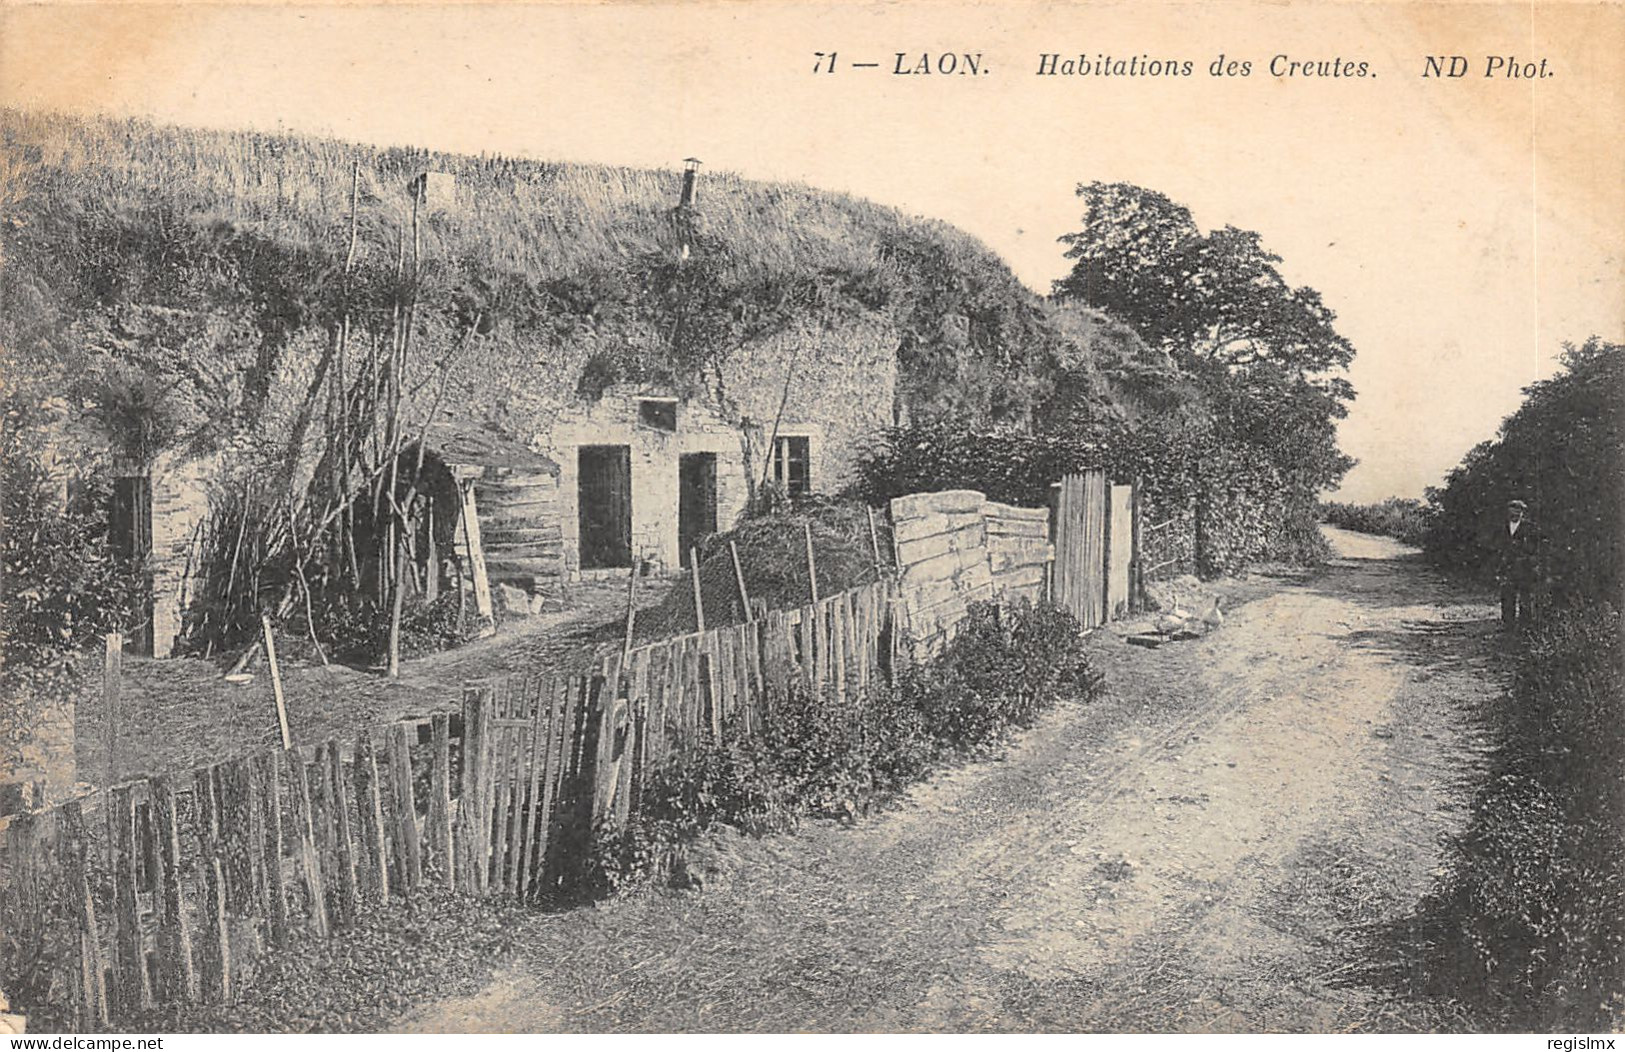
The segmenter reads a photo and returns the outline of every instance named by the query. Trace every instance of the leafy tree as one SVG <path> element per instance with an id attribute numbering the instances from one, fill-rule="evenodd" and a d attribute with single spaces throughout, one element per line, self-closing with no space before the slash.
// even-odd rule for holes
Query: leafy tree
<path id="1" fill-rule="evenodd" d="M 1073 271 L 1053 284 L 1057 298 L 1080 300 L 1107 311 L 1133 326 L 1148 343 L 1161 347 L 1189 366 L 1208 361 L 1232 368 L 1268 362 L 1296 377 L 1314 377 L 1349 365 L 1355 349 L 1334 327 L 1335 316 L 1312 287 L 1291 287 L 1276 269 L 1282 258 L 1264 248 L 1258 233 L 1229 227 L 1203 235 L 1187 209 L 1159 193 L 1127 184 L 1094 182 L 1077 188 L 1086 205 L 1082 230 L 1062 236 Z M 1353 393 L 1339 387 L 1328 387 L 1329 393 L 1347 398 Z"/>
<path id="2" fill-rule="evenodd" d="M 1434 558 L 1448 565 L 1484 571 L 1493 565 L 1495 549 L 1489 534 L 1502 524 L 1507 499 L 1524 498 L 1546 539 L 1545 573 L 1553 596 L 1600 599 L 1618 605 L 1625 601 L 1625 566 L 1619 542 L 1619 517 L 1625 505 L 1625 346 L 1592 337 L 1582 345 L 1565 344 L 1561 373 L 1526 387 L 1524 405 L 1503 421 L 1496 439 L 1477 445 L 1449 475 L 1445 486 L 1427 493 L 1435 515 L 1427 546 Z"/>

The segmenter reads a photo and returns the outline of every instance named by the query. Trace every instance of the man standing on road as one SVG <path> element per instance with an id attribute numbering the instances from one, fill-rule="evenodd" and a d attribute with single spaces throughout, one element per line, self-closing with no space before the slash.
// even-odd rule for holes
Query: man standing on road
<path id="1" fill-rule="evenodd" d="M 1527 505 L 1521 500 L 1514 499 L 1507 504 L 1507 521 L 1498 534 L 1497 578 L 1499 583 L 1503 628 L 1528 627 L 1532 617 L 1531 594 L 1537 577 L 1538 531 L 1526 517 Z"/>

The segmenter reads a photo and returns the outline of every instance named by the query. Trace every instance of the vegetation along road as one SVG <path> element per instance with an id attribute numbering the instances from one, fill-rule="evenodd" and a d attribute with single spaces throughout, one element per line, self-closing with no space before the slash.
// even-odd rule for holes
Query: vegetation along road
<path id="1" fill-rule="evenodd" d="M 420 1030 L 556 1031 L 781 1030 L 1336 1030 L 1404 1028 L 1408 1023 L 1363 978 L 1379 952 L 1361 934 L 1366 926 L 1405 917 L 1439 870 L 1439 838 L 1461 829 L 1485 744 L 1474 714 L 1497 688 L 1496 630 L 1489 603 L 1434 576 L 1409 549 L 1385 539 L 1331 530 L 1339 558 L 1322 574 L 1231 584 L 1248 592 L 1221 629 L 1201 640 L 1145 650 L 1097 632 L 1090 653 L 1110 677 L 1105 697 L 1052 710 L 999 760 L 962 768 L 916 789 L 898 810 L 847 829 L 827 824 L 769 840 L 735 839 L 719 851 L 704 890 L 663 892 L 523 921 L 515 956 L 480 994 L 426 1005 L 401 1025 Z"/>

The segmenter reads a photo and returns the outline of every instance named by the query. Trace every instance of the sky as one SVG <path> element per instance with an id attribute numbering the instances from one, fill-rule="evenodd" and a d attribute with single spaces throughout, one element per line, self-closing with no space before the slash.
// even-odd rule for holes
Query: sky
<path id="1" fill-rule="evenodd" d="M 1358 354 L 1348 376 L 1360 394 L 1339 432 L 1343 449 L 1360 461 L 1337 496 L 1350 501 L 1421 495 L 1519 404 L 1522 387 L 1553 372 L 1562 342 L 1625 335 L 1625 4 L 1573 3 L 1073 3 L 627 3 L 322 5 L 0 5 L 0 104 L 53 111 L 139 115 L 182 125 L 285 130 L 449 150 L 664 168 L 696 155 L 710 168 L 846 191 L 957 225 L 978 236 L 1038 292 L 1068 269 L 1056 239 L 1079 224 L 1078 182 L 1137 182 L 1189 206 L 1200 226 L 1256 229 L 1290 281 L 1319 289 Z M 1192 62 L 1190 77 L 1039 75 L 1043 55 Z M 898 52 L 912 69 L 922 54 L 979 55 L 977 76 L 894 74 Z M 1366 62 L 1368 77 L 1271 76 L 1273 60 Z M 1492 55 L 1546 64 L 1546 77 L 1484 76 Z M 1426 56 L 1462 55 L 1469 71 L 1461 78 L 1423 77 Z M 1250 77 L 1210 77 L 1208 66 L 1219 57 L 1253 64 Z"/>

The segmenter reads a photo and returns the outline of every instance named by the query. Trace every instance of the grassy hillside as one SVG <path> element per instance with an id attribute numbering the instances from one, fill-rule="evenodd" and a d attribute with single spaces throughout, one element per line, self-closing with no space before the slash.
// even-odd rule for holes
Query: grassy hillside
<path id="1" fill-rule="evenodd" d="M 1105 381 L 1085 367 L 1092 339 L 1116 353 L 1133 338 L 1103 319 L 1066 326 L 983 245 L 958 230 L 845 195 L 706 172 L 694 213 L 678 213 L 679 173 L 380 148 L 311 137 L 162 127 L 139 121 L 87 120 L 0 110 L 2 276 L 0 342 L 27 369 L 71 361 L 76 377 L 111 375 L 116 387 L 141 374 L 188 395 L 187 414 L 211 444 L 275 421 L 280 387 L 296 391 L 347 307 L 360 333 L 385 333 L 416 259 L 421 307 L 415 323 L 426 362 L 442 360 L 475 325 L 494 377 L 522 369 L 563 396 L 586 395 L 622 379 L 701 384 L 733 351 L 789 332 L 838 334 L 854 328 L 896 344 L 899 397 L 913 414 L 1009 421 L 1027 419 L 1072 376 L 1068 397 L 1107 405 Z M 409 182 L 424 169 L 456 175 L 455 202 L 414 218 Z M 345 278 L 355 191 L 353 274 Z"/>

